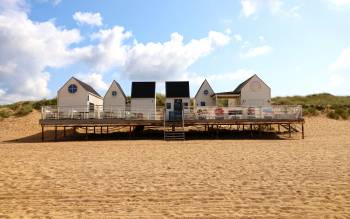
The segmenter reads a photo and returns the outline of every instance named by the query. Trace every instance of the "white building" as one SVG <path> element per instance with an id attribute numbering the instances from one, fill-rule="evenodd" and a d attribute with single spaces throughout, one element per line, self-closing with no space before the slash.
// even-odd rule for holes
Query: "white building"
<path id="1" fill-rule="evenodd" d="M 217 104 L 220 99 L 228 99 L 228 106 L 239 106 L 237 105 L 246 106 L 251 106 L 256 107 L 265 106 L 269 106 L 271 102 L 271 90 L 269 86 L 261 79 L 256 75 L 256 74 L 246 80 L 239 85 L 238 85 L 236 89 L 230 92 L 226 92 L 216 93 L 212 96 L 215 100 Z"/>
<path id="2" fill-rule="evenodd" d="M 125 116 L 125 110 L 126 106 L 127 98 L 123 90 L 119 84 L 114 79 L 113 81 L 106 93 L 103 99 L 103 110 L 107 117 L 109 116 L 113 117 L 124 118 Z"/>
<path id="3" fill-rule="evenodd" d="M 87 113 L 93 113 L 98 116 L 101 111 L 102 113 L 103 102 L 103 98 L 89 85 L 79 80 L 74 77 L 72 77 L 58 90 L 57 95 L 57 103 L 59 112 L 63 113 L 67 116 L 75 116 L 86 117 L 90 115 Z"/>
<path id="4" fill-rule="evenodd" d="M 155 119 L 156 111 L 156 91 L 155 93 L 156 86 L 156 82 L 132 82 L 131 101 L 131 116 L 135 117 L 139 119 Z"/>
<path id="5" fill-rule="evenodd" d="M 213 95 L 216 93 L 214 91 L 206 79 L 205 79 L 200 87 L 197 92 L 195 96 L 194 102 L 195 107 L 214 106 L 216 106 L 216 102 L 214 97 L 213 99 Z"/>
<path id="6" fill-rule="evenodd" d="M 170 81 L 165 83 L 166 95 L 165 94 L 166 100 L 165 99 L 166 113 L 166 119 L 169 120 L 174 120 L 181 119 L 182 111 L 182 110 L 187 111 L 189 110 L 190 101 L 190 97 L 189 82 L 187 81 Z"/>

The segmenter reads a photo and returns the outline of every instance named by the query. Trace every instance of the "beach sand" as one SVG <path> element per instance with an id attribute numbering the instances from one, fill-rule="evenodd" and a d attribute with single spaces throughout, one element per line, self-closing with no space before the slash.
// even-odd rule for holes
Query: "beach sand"
<path id="1" fill-rule="evenodd" d="M 336 121 L 321 117 L 306 119 L 306 139 L 268 140 L 247 139 L 241 140 L 195 140 L 180 142 L 167 142 L 160 140 L 130 140 L 46 142 L 36 142 L 40 138 L 39 113 L 35 112 L 23 118 L 10 118 L 0 121 L 0 218 L 36 217 L 69 218 L 163 218 L 171 217 L 203 218 L 262 217 L 270 218 L 277 217 L 318 218 L 323 216 L 350 218 L 350 121 Z M 28 136 L 27 141 L 14 141 Z"/>

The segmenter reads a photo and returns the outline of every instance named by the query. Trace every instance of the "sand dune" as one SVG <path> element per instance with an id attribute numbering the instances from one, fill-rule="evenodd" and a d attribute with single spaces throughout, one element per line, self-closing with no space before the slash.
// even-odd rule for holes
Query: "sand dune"
<path id="1" fill-rule="evenodd" d="M 350 122 L 330 120 L 322 117 L 307 119 L 305 140 L 202 140 L 179 142 L 166 142 L 158 140 L 122 141 L 84 141 L 62 142 L 30 143 L 7 141 L 37 134 L 40 130 L 38 123 L 39 113 L 35 113 L 22 118 L 10 118 L 0 122 L 0 185 L 0 218 L 35 217 L 72 218 L 125 218 L 204 217 L 231 218 L 237 216 L 260 217 L 300 217 L 304 218 L 337 217 L 350 217 Z"/>

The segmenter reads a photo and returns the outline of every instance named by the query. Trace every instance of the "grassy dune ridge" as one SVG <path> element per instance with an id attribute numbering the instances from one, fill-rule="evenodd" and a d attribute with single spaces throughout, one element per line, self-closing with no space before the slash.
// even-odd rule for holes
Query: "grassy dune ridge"
<path id="1" fill-rule="evenodd" d="M 334 119 L 350 119 L 350 96 L 336 96 L 326 93 L 322 93 L 320 94 L 316 94 L 304 96 L 298 96 L 276 97 L 272 98 L 272 103 L 276 105 L 303 105 L 303 112 L 305 116 L 316 116 L 324 113 L 328 117 Z M 35 101 L 24 101 L 6 105 L 0 105 L 0 119 L 5 118 L 12 116 L 23 116 L 28 114 L 34 110 L 40 110 L 41 106 L 48 105 L 57 105 L 57 99 L 56 98 L 52 99 Z M 165 99 L 164 95 L 157 93 L 156 97 L 158 106 L 164 106 Z M 130 97 L 127 98 L 130 100 Z"/>

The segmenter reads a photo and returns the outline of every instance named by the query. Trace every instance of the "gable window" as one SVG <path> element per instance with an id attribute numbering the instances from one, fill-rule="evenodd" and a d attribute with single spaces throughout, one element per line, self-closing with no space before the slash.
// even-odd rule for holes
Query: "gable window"
<path id="1" fill-rule="evenodd" d="M 69 84 L 68 91 L 68 92 L 73 94 L 77 92 L 77 86 L 75 84 L 71 84 L 70 86 Z"/>
<path id="2" fill-rule="evenodd" d="M 205 101 L 201 101 L 200 104 L 200 106 L 205 106 L 206 105 Z"/>
<path id="3" fill-rule="evenodd" d="M 111 95 L 112 93 L 112 96 L 117 96 L 117 92 L 116 91 L 112 91 Z"/>
<path id="4" fill-rule="evenodd" d="M 209 91 L 207 90 L 205 90 L 203 91 L 204 95 L 208 95 L 209 93 Z"/>
<path id="5" fill-rule="evenodd" d="M 167 109 L 171 109 L 171 103 L 166 103 L 166 107 Z"/>

